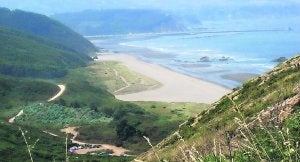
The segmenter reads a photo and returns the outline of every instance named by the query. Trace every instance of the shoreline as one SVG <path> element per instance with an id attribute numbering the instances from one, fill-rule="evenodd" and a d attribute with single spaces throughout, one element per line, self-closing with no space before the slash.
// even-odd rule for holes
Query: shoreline
<path id="1" fill-rule="evenodd" d="M 185 102 L 206 103 L 210 104 L 216 101 L 224 95 L 230 92 L 231 90 L 221 85 L 180 73 L 164 67 L 160 65 L 149 63 L 141 60 L 133 56 L 124 54 L 98 53 L 98 57 L 97 61 L 116 61 L 121 63 L 126 66 L 131 70 L 149 77 L 161 83 L 162 85 L 160 88 L 134 93 L 122 95 L 115 95 L 116 98 L 121 100 L 128 101 L 151 101 L 174 102 Z"/>
<path id="2" fill-rule="evenodd" d="M 234 81 L 239 82 L 243 82 L 247 80 L 251 79 L 255 77 L 258 77 L 259 75 L 260 74 L 250 73 L 232 73 L 230 74 L 225 74 L 221 76 L 221 77 L 225 79 Z"/>
<path id="3" fill-rule="evenodd" d="M 194 76 L 191 74 L 181 71 L 177 70 L 179 71 L 177 71 L 169 67 L 164 66 L 160 64 L 155 64 L 162 67 L 163 68 L 167 69 L 176 73 L 178 73 L 186 76 L 189 77 L 202 81 L 212 83 L 210 84 L 214 84 L 222 87 L 230 91 L 232 91 L 232 88 L 228 86 L 221 84 L 217 84 L 219 83 L 210 80 L 199 77 Z M 146 62 L 146 61 L 141 60 L 141 61 Z M 151 63 L 149 64 L 153 64 L 155 63 Z M 136 58 L 139 60 L 141 59 Z M 149 63 L 148 61 L 147 63 Z"/>

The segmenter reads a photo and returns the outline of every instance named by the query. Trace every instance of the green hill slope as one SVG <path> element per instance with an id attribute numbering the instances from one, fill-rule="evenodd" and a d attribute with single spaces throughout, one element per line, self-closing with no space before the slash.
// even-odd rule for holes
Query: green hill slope
<path id="1" fill-rule="evenodd" d="M 162 159 L 167 159 L 173 161 L 195 161 L 195 159 L 207 161 L 233 160 L 236 161 L 294 161 L 299 160 L 300 149 L 297 145 L 299 144 L 300 122 L 299 124 L 300 113 L 299 109 L 300 105 L 300 55 L 284 62 L 266 74 L 247 82 L 240 88 L 235 89 L 233 92 L 225 96 L 217 102 L 212 105 L 210 109 L 199 114 L 195 117 L 180 125 L 180 129 L 164 140 L 153 149 L 143 154 L 138 158 L 147 161 L 156 161 L 155 153 Z"/>
<path id="2" fill-rule="evenodd" d="M 21 79 L 19 78 L 17 79 L 9 77 L 5 77 L 0 75 L 0 118 L 3 119 L 7 119 L 9 115 L 16 112 L 15 108 L 16 108 L 22 105 L 25 105 L 32 102 L 43 102 L 47 100 L 52 96 L 58 91 L 58 87 L 57 86 L 53 84 L 48 82 L 29 79 Z"/>
<path id="3" fill-rule="evenodd" d="M 95 46 L 87 40 L 80 35 L 70 29 L 57 21 L 51 19 L 46 16 L 29 12 L 19 10 L 15 10 L 11 11 L 5 8 L 0 8 L 0 25 L 4 26 L 18 30 L 38 36 L 49 40 L 58 44 L 67 49 L 76 51 L 77 53 L 84 54 L 89 54 L 97 50 Z"/>
<path id="4" fill-rule="evenodd" d="M 48 40 L 15 30 L 0 26 L 0 125 L 0 161 L 27 161 L 30 159 L 21 133 L 18 127 L 23 129 L 27 138 L 29 145 L 35 144 L 31 150 L 34 161 L 65 161 L 65 155 L 64 134 L 59 137 L 53 137 L 43 132 L 47 128 L 52 128 L 58 125 L 57 132 L 67 123 L 82 125 L 92 125 L 96 122 L 98 126 L 111 121 L 111 119 L 102 113 L 94 110 L 106 103 L 110 107 L 117 107 L 119 102 L 109 93 L 103 88 L 98 88 L 90 86 L 81 72 L 77 75 L 78 80 L 73 78 L 67 79 L 72 74 L 67 72 L 78 69 L 88 63 L 90 57 L 86 55 L 82 55 L 61 46 Z M 87 155 L 74 155 L 68 154 L 70 161 L 81 161 L 85 160 L 102 161 L 128 161 L 132 159 L 131 157 L 94 157 Z M 63 105 L 63 101 L 71 107 L 66 107 L 51 103 L 46 103 L 48 99 L 58 92 L 58 88 L 54 83 L 62 83 L 66 84 L 67 88 L 63 98 L 55 102 Z M 8 119 L 16 115 L 22 108 L 26 108 L 24 117 L 29 120 L 8 124 Z M 115 134 L 114 129 L 107 126 L 111 133 Z M 37 116 L 37 110 L 43 116 Z M 94 109 L 89 108 L 90 104 Z M 31 118 L 31 114 L 36 115 Z M 69 148 L 74 145 L 68 145 Z"/>
<path id="5" fill-rule="evenodd" d="M 39 129 L 26 126 L 22 126 L 21 130 L 19 129 L 19 125 L 11 125 L 1 122 L 0 123 L 0 148 L 1 162 L 11 162 L 30 161 L 30 158 L 24 138 L 21 131 L 23 131 L 29 147 L 31 148 L 31 152 L 32 158 L 34 162 L 59 161 L 66 161 L 65 150 L 65 137 L 55 137 L 48 134 Z M 133 157 L 103 157 L 84 155 L 73 155 L 75 156 L 66 155 L 69 161 L 90 161 L 113 162 L 122 162 L 131 161 Z M 68 148 L 72 146 L 69 139 L 67 144 Z"/>
<path id="6" fill-rule="evenodd" d="M 75 52 L 62 48 L 58 45 L 43 39 L 17 31 L 0 26 L 0 54 L 1 58 L 0 63 L 0 73 L 2 74 L 19 77 L 30 77 L 51 78 L 62 77 L 67 73 L 67 69 L 76 67 L 85 66 L 90 59 L 87 55 L 81 55 Z"/>
<path id="7" fill-rule="evenodd" d="M 65 152 L 64 147 L 64 138 L 55 137 L 48 135 L 40 130 L 28 127 L 23 126 L 22 130 L 25 134 L 25 136 L 29 145 L 33 146 L 31 151 L 34 161 L 62 161 L 65 159 L 64 152 Z M 22 136 L 22 134 L 17 125 L 11 125 L 1 122 L 0 125 L 0 154 L 6 156 L 1 156 L 1 161 L 6 162 L 10 161 L 11 162 L 25 161 L 30 159 L 27 149 L 26 145 Z M 51 152 L 51 154 L 48 153 Z"/>

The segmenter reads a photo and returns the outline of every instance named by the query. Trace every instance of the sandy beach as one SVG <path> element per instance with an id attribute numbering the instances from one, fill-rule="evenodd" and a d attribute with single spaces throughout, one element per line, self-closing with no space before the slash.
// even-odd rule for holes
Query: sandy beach
<path id="1" fill-rule="evenodd" d="M 162 85 L 161 87 L 153 90 L 144 91 L 136 93 L 121 95 L 114 96 L 118 99 L 126 101 L 154 101 L 177 102 L 185 102 L 208 103 L 212 103 L 216 101 L 224 95 L 230 92 L 230 90 L 216 84 L 198 79 L 185 75 L 175 72 L 163 67 L 158 65 L 152 64 L 139 60 L 134 57 L 128 55 L 122 54 L 102 54 L 98 56 L 98 61 L 116 61 L 120 62 L 126 66 L 131 70 L 136 72 L 147 76 L 161 83 Z"/>

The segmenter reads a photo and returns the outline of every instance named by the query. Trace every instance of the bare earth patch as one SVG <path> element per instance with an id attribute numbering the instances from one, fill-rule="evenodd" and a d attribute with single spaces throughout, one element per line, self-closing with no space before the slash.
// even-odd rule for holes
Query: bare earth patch
<path id="1" fill-rule="evenodd" d="M 117 156 L 121 156 L 125 154 L 125 153 L 129 151 L 130 150 L 125 149 L 121 147 L 117 147 L 113 145 L 106 144 L 102 144 L 88 143 L 79 141 L 75 139 L 79 134 L 79 133 L 76 129 L 79 127 L 68 127 L 60 130 L 62 131 L 60 132 L 69 133 L 67 134 L 72 134 L 73 136 L 71 139 L 72 143 L 78 144 L 81 145 L 87 145 L 85 144 L 92 145 L 100 145 L 100 147 L 96 148 L 83 149 L 79 149 L 75 151 L 78 154 L 86 154 L 92 152 L 104 150 L 112 150 L 112 155 Z"/>

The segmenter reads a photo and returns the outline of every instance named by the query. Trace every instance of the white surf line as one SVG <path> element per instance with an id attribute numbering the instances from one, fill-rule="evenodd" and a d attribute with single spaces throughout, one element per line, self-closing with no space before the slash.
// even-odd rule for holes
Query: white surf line
<path id="1" fill-rule="evenodd" d="M 64 92 L 66 88 L 66 86 L 61 84 L 60 85 L 56 85 L 60 88 L 60 91 L 58 93 L 48 100 L 48 102 L 50 102 L 56 99 L 61 96 Z"/>
<path id="2" fill-rule="evenodd" d="M 22 115 L 23 114 L 24 114 L 23 108 L 17 115 L 9 119 L 9 123 L 14 123 L 16 117 L 18 117 Z"/>

